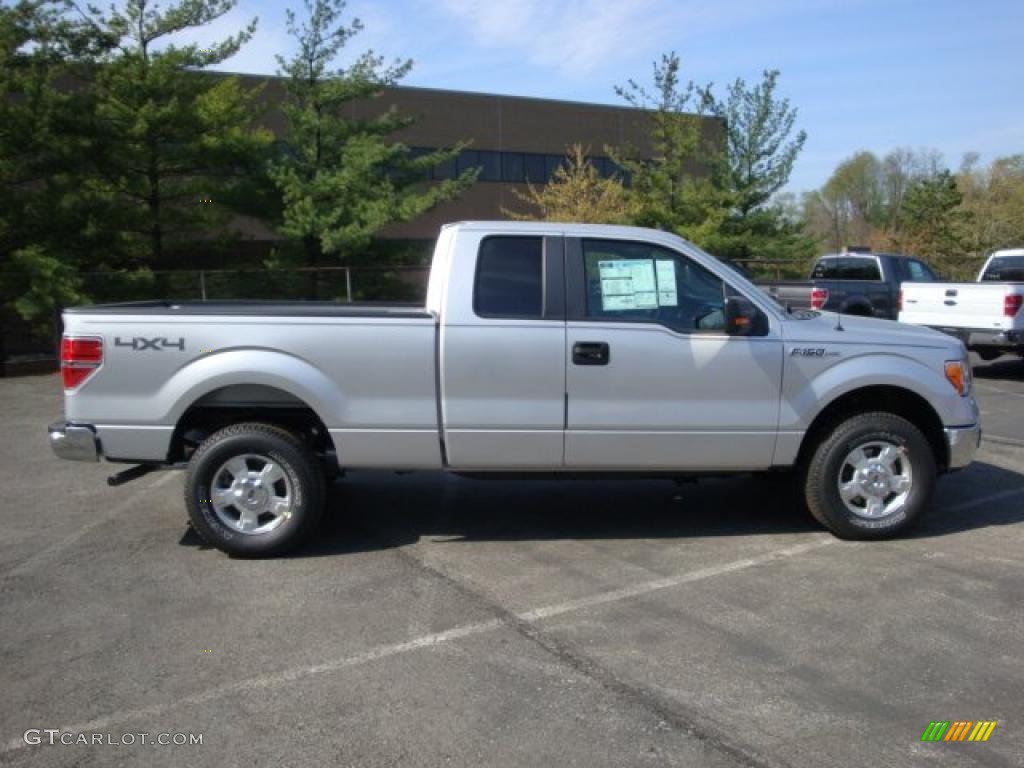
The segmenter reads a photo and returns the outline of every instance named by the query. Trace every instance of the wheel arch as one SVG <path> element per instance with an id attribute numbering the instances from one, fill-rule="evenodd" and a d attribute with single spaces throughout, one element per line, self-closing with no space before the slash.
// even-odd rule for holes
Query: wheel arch
<path id="1" fill-rule="evenodd" d="M 176 372 L 161 389 L 159 400 L 170 404 L 162 423 L 175 425 L 168 449 L 168 461 L 177 462 L 187 459 L 191 431 L 196 438 L 228 425 L 245 421 L 262 421 L 295 431 L 311 442 L 318 451 L 337 450 L 327 428 L 343 409 L 344 398 L 339 386 L 308 361 L 286 353 L 258 348 L 237 348 L 198 359 Z"/>
<path id="2" fill-rule="evenodd" d="M 874 307 L 866 296 L 858 294 L 854 296 L 849 297 L 843 301 L 839 308 L 840 313 L 854 316 L 875 317 Z"/>
<path id="3" fill-rule="evenodd" d="M 231 425 L 247 422 L 260 422 L 283 428 L 303 439 L 317 454 L 326 454 L 336 450 L 332 438 L 324 422 L 316 410 L 301 398 L 285 390 L 267 385 L 235 384 L 217 388 L 203 394 L 186 407 L 175 425 L 169 447 L 168 461 L 175 463 L 187 461 L 196 447 L 213 433 Z"/>
<path id="4" fill-rule="evenodd" d="M 813 451 L 826 435 L 843 421 L 854 415 L 871 412 L 887 412 L 906 419 L 920 429 L 930 446 L 940 473 L 948 466 L 949 458 L 945 437 L 943 421 L 928 400 L 919 394 L 903 387 L 891 385 L 869 385 L 845 392 L 831 401 L 817 414 L 802 438 L 796 462 L 798 466 L 806 466 Z"/>

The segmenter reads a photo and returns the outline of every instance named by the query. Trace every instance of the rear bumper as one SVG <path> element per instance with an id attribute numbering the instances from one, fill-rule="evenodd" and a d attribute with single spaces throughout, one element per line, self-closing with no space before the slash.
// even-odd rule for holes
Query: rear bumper
<path id="1" fill-rule="evenodd" d="M 998 332 L 986 331 L 969 331 L 964 341 L 968 348 L 985 347 L 1012 349 L 1024 348 L 1024 333 L 1016 331 L 1002 331 Z"/>
<path id="2" fill-rule="evenodd" d="M 73 424 L 66 422 L 56 422 L 49 425 L 48 430 L 49 439 L 52 450 L 60 459 L 95 462 L 99 460 L 101 453 L 98 439 L 93 427 L 87 425 Z"/>
<path id="3" fill-rule="evenodd" d="M 983 347 L 996 347 L 1009 349 L 1024 347 L 1024 332 L 1014 330 L 1002 331 L 988 329 L 960 328 L 937 326 L 932 326 L 932 328 L 960 339 L 968 348 Z"/>
<path id="4" fill-rule="evenodd" d="M 970 426 L 950 428 L 945 428 L 944 431 L 949 453 L 949 462 L 948 467 L 950 471 L 964 468 L 972 462 L 981 440 L 982 430 L 980 424 Z"/>

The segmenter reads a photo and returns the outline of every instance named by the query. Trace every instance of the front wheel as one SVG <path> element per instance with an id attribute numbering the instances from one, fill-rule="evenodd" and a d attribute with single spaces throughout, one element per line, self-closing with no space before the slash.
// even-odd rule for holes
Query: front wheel
<path id="1" fill-rule="evenodd" d="M 804 485 L 807 504 L 813 516 L 838 537 L 846 539 L 877 539 L 891 537 L 911 526 L 930 501 L 937 475 L 936 462 L 930 445 L 919 429 L 907 420 L 890 413 L 863 413 L 843 421 L 815 450 L 807 467 Z"/>
<path id="2" fill-rule="evenodd" d="M 324 502 L 324 481 L 323 474 L 311 450 L 293 434 L 276 426 L 259 423 L 244 423 L 223 428 L 203 442 L 191 459 L 185 482 L 185 501 L 193 528 L 206 543 L 232 555 L 246 557 L 265 557 L 283 554 L 299 544 L 317 526 Z"/>

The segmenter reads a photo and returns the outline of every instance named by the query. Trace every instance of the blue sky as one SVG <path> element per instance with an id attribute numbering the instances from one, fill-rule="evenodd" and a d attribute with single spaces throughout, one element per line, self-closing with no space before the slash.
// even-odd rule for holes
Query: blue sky
<path id="1" fill-rule="evenodd" d="M 648 83 L 653 60 L 673 49 L 683 58 L 686 77 L 723 86 L 737 76 L 756 81 L 765 67 L 781 69 L 780 91 L 800 109 L 799 124 L 810 136 L 788 187 L 795 192 L 820 186 L 839 162 L 861 148 L 882 154 L 896 147 L 936 148 L 955 169 L 965 151 L 980 152 L 983 159 L 1024 152 L 1024 0 L 630 0 L 350 0 L 348 14 L 360 17 L 367 29 L 350 43 L 351 56 L 369 47 L 388 57 L 411 57 L 416 65 L 404 84 L 616 104 L 613 86 L 632 77 Z M 234 11 L 194 37 L 200 43 L 213 41 L 243 21 L 258 15 L 259 27 L 253 42 L 220 68 L 231 71 L 274 73 L 274 52 L 289 50 L 282 5 L 268 0 L 242 0 Z"/>

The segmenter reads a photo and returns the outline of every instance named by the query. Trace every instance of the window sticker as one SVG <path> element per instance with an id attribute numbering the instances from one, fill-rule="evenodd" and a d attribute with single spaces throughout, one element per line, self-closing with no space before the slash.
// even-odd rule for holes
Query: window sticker
<path id="1" fill-rule="evenodd" d="M 659 306 L 678 306 L 675 260 L 669 259 L 658 259 L 656 263 L 657 291 L 657 301 Z"/>
<path id="2" fill-rule="evenodd" d="M 602 307 L 603 311 L 620 311 L 638 309 L 651 309 L 659 307 L 654 261 L 650 260 L 637 260 L 599 260 L 599 272 L 601 283 Z"/>

